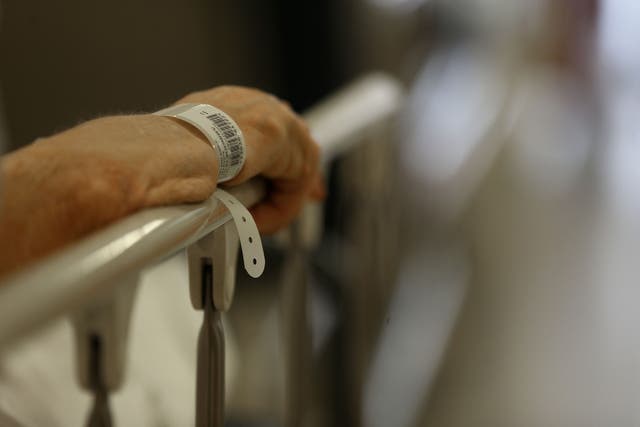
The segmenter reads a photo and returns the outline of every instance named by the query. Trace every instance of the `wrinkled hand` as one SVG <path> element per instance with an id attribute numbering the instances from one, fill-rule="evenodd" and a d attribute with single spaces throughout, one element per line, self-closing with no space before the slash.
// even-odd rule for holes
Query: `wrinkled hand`
<path id="1" fill-rule="evenodd" d="M 193 93 L 181 99 L 178 103 L 203 103 L 212 105 L 226 112 L 238 125 L 244 134 L 247 152 L 245 164 L 237 177 L 225 184 L 231 186 L 244 182 L 255 176 L 260 175 L 267 178 L 269 187 L 266 199 L 252 209 L 252 213 L 261 232 L 272 233 L 286 225 L 296 216 L 307 198 L 321 199 L 324 195 L 324 187 L 318 171 L 319 159 L 319 148 L 311 136 L 308 128 L 301 118 L 295 114 L 287 104 L 274 97 L 258 90 L 232 86 L 224 86 L 201 92 Z"/>

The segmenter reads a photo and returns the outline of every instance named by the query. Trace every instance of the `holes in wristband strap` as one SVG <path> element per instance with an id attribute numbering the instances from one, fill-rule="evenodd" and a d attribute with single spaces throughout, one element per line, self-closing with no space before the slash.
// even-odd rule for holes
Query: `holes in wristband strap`
<path id="1" fill-rule="evenodd" d="M 236 199 L 230 194 L 223 190 L 219 189 L 213 195 L 224 204 L 230 213 L 232 217 L 239 235 L 242 250 L 243 262 L 245 269 L 250 276 L 255 278 L 260 276 L 264 270 L 265 266 L 265 259 L 260 236 L 256 225 L 249 211 Z"/>

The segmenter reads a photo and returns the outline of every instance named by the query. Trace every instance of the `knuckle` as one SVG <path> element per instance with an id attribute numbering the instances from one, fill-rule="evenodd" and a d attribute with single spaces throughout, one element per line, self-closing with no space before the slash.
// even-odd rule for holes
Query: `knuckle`
<path id="1" fill-rule="evenodd" d="M 309 145 L 310 147 L 310 153 L 311 161 L 317 163 L 318 160 L 320 156 L 320 148 L 318 144 L 315 141 L 311 140 Z"/>
<path id="2" fill-rule="evenodd" d="M 257 124 L 257 127 L 260 132 L 268 136 L 273 137 L 279 135 L 282 131 L 282 126 L 281 121 L 277 119 L 274 115 L 269 114 L 265 115 L 262 115 L 260 119 Z"/>
<path id="3" fill-rule="evenodd" d="M 286 111 L 290 113 L 294 112 L 293 111 L 293 109 L 289 101 L 284 100 L 276 98 L 277 101 L 282 108 Z"/>
<path id="4" fill-rule="evenodd" d="M 307 122 L 301 118 L 298 118 L 299 123 L 301 127 L 304 132 L 310 135 L 311 134 L 311 130 Z"/>

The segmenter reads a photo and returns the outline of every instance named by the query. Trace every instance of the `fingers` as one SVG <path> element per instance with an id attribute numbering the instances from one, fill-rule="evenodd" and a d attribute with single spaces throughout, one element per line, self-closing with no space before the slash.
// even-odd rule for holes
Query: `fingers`
<path id="1" fill-rule="evenodd" d="M 321 202 L 325 200 L 327 196 L 327 192 L 326 187 L 323 176 L 319 173 L 314 177 L 313 183 L 309 192 L 309 198 L 315 201 Z"/>
<path id="2" fill-rule="evenodd" d="M 310 199 L 323 200 L 326 193 L 323 180 L 318 170 L 320 153 L 319 147 L 311 136 L 305 122 L 291 111 L 287 106 L 285 112 L 289 117 L 288 127 L 282 151 L 278 152 L 271 164 L 260 173 L 271 179 L 271 185 L 267 197 L 252 210 L 255 219 L 259 229 L 262 233 L 271 234 L 283 228 L 293 221 L 301 210 L 305 202 Z"/>
<path id="3" fill-rule="evenodd" d="M 285 227 L 293 221 L 300 211 L 303 205 L 304 195 L 300 194 L 289 194 L 285 195 L 271 194 L 264 200 L 255 206 L 250 210 L 253 217 L 260 232 L 264 234 L 272 234 Z"/>
<path id="4" fill-rule="evenodd" d="M 250 210 L 261 233 L 272 234 L 285 227 L 297 217 L 306 202 L 310 200 L 321 201 L 325 199 L 326 195 L 326 191 L 323 178 L 318 172 L 302 186 L 296 185 L 287 180 L 273 181 L 265 199 Z"/>

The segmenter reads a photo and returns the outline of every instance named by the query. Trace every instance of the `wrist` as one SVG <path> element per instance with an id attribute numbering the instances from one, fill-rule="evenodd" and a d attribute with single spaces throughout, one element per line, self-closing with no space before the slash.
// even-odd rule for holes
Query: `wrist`
<path id="1" fill-rule="evenodd" d="M 217 182 L 224 182 L 229 181 L 236 177 L 242 168 L 246 159 L 245 144 L 243 134 L 237 123 L 225 112 L 209 104 L 199 103 L 186 103 L 169 107 L 153 113 L 154 115 L 171 117 L 187 123 L 197 130 L 207 138 L 216 155 L 218 162 L 218 175 Z"/>
<path id="2" fill-rule="evenodd" d="M 150 131 L 154 133 L 167 132 L 174 134 L 177 139 L 193 142 L 199 141 L 209 147 L 211 146 L 205 135 L 200 131 L 191 125 L 177 118 L 168 116 L 161 116 L 150 114 L 139 116 L 137 116 L 147 124 Z"/>

